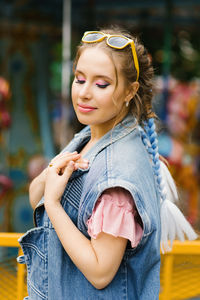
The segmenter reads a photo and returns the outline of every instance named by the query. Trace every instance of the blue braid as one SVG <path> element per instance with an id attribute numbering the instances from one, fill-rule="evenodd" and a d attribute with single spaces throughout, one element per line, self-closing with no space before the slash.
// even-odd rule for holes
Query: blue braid
<path id="1" fill-rule="evenodd" d="M 162 200 L 164 201 L 166 198 L 165 191 L 164 193 L 164 188 L 163 179 L 161 173 L 161 166 L 159 156 L 158 147 L 158 143 L 156 129 L 154 121 L 154 118 L 150 118 L 145 124 L 144 127 L 144 131 L 140 126 L 141 137 L 144 145 L 151 157 L 153 165 L 152 168 L 153 168 L 157 184 L 160 194 Z"/>

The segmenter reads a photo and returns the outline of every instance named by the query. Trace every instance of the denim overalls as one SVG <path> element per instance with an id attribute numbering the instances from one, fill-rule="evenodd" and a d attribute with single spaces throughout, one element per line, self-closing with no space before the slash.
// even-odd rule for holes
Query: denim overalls
<path id="1" fill-rule="evenodd" d="M 27 280 L 29 297 L 26 299 L 37 300 L 45 299 L 54 300 L 131 300 L 157 300 L 159 294 L 160 262 L 160 209 L 159 198 L 149 156 L 141 140 L 139 131 L 132 116 L 128 115 L 122 122 L 100 139 L 85 157 L 89 160 L 89 167 L 85 170 L 79 169 L 73 173 L 66 187 L 61 200 L 62 206 L 74 223 L 85 236 L 89 238 L 86 222 L 91 215 L 97 199 L 105 189 L 117 186 L 127 189 L 132 195 L 143 224 L 143 235 L 139 244 L 135 249 L 128 246 L 116 275 L 110 284 L 102 290 L 98 290 L 92 286 L 71 260 L 63 248 L 51 223 L 45 211 L 43 203 L 44 199 L 40 201 L 34 213 L 36 228 L 29 230 L 19 241 L 25 256 L 17 258 L 19 262 L 27 264 Z M 77 135 L 63 151 L 79 151 L 90 138 L 90 130 L 87 126 Z"/>

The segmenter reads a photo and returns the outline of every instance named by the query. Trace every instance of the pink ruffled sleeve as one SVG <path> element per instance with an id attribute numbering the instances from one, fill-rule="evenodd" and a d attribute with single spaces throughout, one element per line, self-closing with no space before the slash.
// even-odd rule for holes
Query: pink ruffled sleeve
<path id="1" fill-rule="evenodd" d="M 142 227 L 137 220 L 139 217 L 133 199 L 131 195 L 128 191 L 124 189 L 119 187 L 108 189 L 101 195 L 96 204 L 92 214 L 90 218 L 87 222 L 88 228 L 88 233 L 93 239 L 97 238 L 98 234 L 102 232 L 112 235 L 116 237 L 122 237 L 130 240 L 131 244 L 133 248 L 137 246 L 142 236 L 143 232 Z"/>

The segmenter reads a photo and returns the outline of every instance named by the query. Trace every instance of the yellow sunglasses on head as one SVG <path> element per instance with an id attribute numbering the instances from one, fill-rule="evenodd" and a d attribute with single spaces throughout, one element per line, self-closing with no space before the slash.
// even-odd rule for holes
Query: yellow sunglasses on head
<path id="1" fill-rule="evenodd" d="M 104 38 L 107 38 L 106 42 L 108 46 L 109 46 L 115 49 L 122 49 L 129 45 L 131 45 L 132 52 L 133 56 L 134 64 L 137 72 L 137 76 L 136 81 L 138 81 L 139 75 L 139 65 L 137 56 L 135 48 L 135 45 L 133 40 L 126 37 L 122 35 L 114 35 L 106 34 L 100 31 L 88 31 L 84 33 L 82 40 L 82 42 L 87 43 L 101 42 Z"/>

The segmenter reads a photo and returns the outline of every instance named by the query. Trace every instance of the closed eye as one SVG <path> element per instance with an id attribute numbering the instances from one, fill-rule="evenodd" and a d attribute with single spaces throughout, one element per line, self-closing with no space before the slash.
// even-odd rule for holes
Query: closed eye
<path id="1" fill-rule="evenodd" d="M 79 84 L 84 84 L 85 82 L 85 80 L 76 79 L 76 81 L 75 82 Z"/>
<path id="2" fill-rule="evenodd" d="M 100 84 L 96 83 L 96 86 L 100 88 L 105 88 L 111 84 L 108 83 L 104 84 Z"/>

